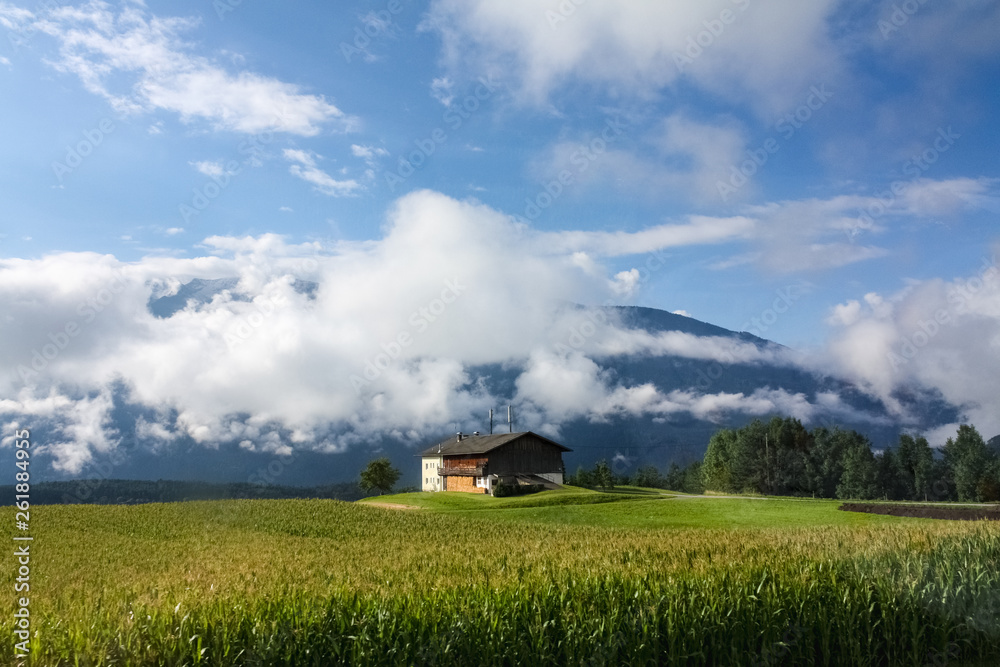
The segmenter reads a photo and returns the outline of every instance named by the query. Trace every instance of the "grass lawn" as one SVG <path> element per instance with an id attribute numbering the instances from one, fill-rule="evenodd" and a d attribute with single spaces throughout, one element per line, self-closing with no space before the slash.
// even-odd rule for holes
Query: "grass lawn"
<path id="1" fill-rule="evenodd" d="M 487 510 L 490 519 L 532 523 L 598 526 L 621 528 L 758 528 L 848 526 L 864 526 L 905 522 L 914 520 L 887 516 L 838 511 L 841 501 L 782 498 L 725 498 L 675 495 L 657 490 L 627 487 L 608 493 L 573 487 L 513 498 L 494 498 L 488 495 L 453 492 L 420 492 L 374 497 L 359 502 L 369 504 L 400 504 L 437 512 L 482 517 Z"/>

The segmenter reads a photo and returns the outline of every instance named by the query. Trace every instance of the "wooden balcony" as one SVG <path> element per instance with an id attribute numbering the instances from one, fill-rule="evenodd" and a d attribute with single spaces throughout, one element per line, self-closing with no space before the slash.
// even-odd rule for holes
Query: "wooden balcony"
<path id="1" fill-rule="evenodd" d="M 485 464 L 478 466 L 448 466 L 438 467 L 438 476 L 470 476 L 481 477 L 487 475 Z"/>

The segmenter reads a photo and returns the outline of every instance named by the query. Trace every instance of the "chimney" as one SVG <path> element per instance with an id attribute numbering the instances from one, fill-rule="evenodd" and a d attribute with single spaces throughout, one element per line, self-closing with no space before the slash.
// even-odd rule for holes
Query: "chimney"
<path id="1" fill-rule="evenodd" d="M 463 436 L 464 437 L 462 432 L 458 432 L 457 435 L 457 442 L 461 442 L 463 440 Z"/>
<path id="2" fill-rule="evenodd" d="M 479 436 L 480 434 L 481 433 L 477 431 L 473 433 L 473 436 Z"/>

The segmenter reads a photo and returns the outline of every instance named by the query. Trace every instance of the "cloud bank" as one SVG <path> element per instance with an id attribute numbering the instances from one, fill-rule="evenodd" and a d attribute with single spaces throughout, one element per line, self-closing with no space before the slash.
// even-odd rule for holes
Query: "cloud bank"
<path id="1" fill-rule="evenodd" d="M 130 263 L 95 253 L 58 253 L 35 260 L 9 259 L 0 261 L 0 304 L 4 309 L 0 363 L 9 371 L 0 381 L 0 412 L 8 419 L 50 419 L 60 424 L 64 439 L 47 447 L 58 468 L 73 473 L 96 455 L 114 448 L 119 438 L 111 427 L 112 387 L 119 387 L 130 401 L 156 414 L 136 423 L 137 434 L 148 441 L 168 443 L 184 436 L 210 448 L 229 442 L 262 451 L 298 446 L 336 452 L 380 433 L 418 442 L 447 424 L 465 421 L 488 405 L 514 401 L 537 427 L 553 434 L 566 419 L 605 420 L 615 415 L 670 415 L 682 412 L 713 419 L 731 412 L 785 412 L 807 418 L 829 408 L 779 390 L 740 394 L 664 393 L 652 385 L 626 386 L 602 369 L 602 360 L 616 355 L 671 356 L 728 363 L 795 364 L 783 349 L 675 332 L 654 333 L 626 328 L 605 312 L 576 307 L 617 299 L 616 284 L 588 237 L 566 231 L 564 239 L 533 230 L 484 205 L 422 190 L 400 199 L 391 210 L 379 241 L 290 244 L 278 236 L 210 237 L 203 242 L 206 253 L 193 258 L 149 257 Z M 232 279 L 206 302 L 191 301 L 168 317 L 157 317 L 148 309 L 149 300 L 171 295 L 192 279 Z M 491 363 L 516 370 L 512 394 L 493 397 L 475 369 Z M 717 237 L 712 226 L 696 220 L 691 230 L 655 232 L 659 243 L 702 242 Z M 607 247 L 607 256 L 640 249 L 626 235 Z M 743 226 L 739 221 L 722 221 L 722 229 L 739 232 Z"/>
<path id="2" fill-rule="evenodd" d="M 998 409 L 997 379 L 1000 375 L 1000 272 L 995 251 L 969 266 L 969 274 L 949 280 L 939 279 L 915 282 L 900 292 L 887 296 L 869 292 L 862 301 L 852 300 L 832 308 L 829 321 L 836 329 L 827 352 L 835 367 L 902 415 L 903 411 L 894 394 L 899 388 L 926 387 L 937 389 L 948 402 L 961 407 L 963 420 L 976 424 L 987 437 L 1000 433 L 1000 413 Z M 930 435 L 938 444 L 953 433 L 958 424 L 948 424 Z"/>

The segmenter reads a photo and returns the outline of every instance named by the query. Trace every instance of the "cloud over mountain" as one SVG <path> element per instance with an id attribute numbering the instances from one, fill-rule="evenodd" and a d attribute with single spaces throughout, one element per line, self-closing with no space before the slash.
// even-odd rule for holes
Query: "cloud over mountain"
<path id="1" fill-rule="evenodd" d="M 416 441 L 487 406 L 514 400 L 537 427 L 556 433 L 566 419 L 604 420 L 614 416 L 667 416 L 684 413 L 711 420 L 736 411 L 749 414 L 790 413 L 804 418 L 849 409 L 825 398 L 826 405 L 778 388 L 747 392 L 664 387 L 617 377 L 605 361 L 611 358 L 680 358 L 712 363 L 796 367 L 800 360 L 782 347 L 713 335 L 640 329 L 618 320 L 613 311 L 578 307 L 615 299 L 615 283 L 598 254 L 581 263 L 578 234 L 542 244 L 547 237 L 484 205 L 421 190 L 399 200 L 389 214 L 382 238 L 372 242 L 292 245 L 277 236 L 207 238 L 205 255 L 188 259 L 150 256 L 131 264 L 93 253 L 56 253 L 37 260 L 4 260 L 0 266 L 0 303 L 4 308 L 2 364 L 9 370 L 0 389 L 8 398 L 0 406 L 7 419 L 52 419 L 65 438 L 46 446 L 58 469 L 76 472 L 93 456 L 116 447 L 110 392 L 118 386 L 127 401 L 151 412 L 138 422 L 135 432 L 149 443 L 187 437 L 209 448 L 231 441 L 266 451 L 298 446 L 336 452 L 378 433 Z M 169 297 L 193 279 L 216 281 L 214 291 L 154 314 L 148 304 Z M 514 370 L 514 386 L 503 394 L 476 369 L 492 364 Z M 606 250 L 615 255 L 630 246 L 626 237 Z M 680 236 L 701 243 L 702 234 Z"/>

